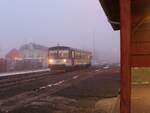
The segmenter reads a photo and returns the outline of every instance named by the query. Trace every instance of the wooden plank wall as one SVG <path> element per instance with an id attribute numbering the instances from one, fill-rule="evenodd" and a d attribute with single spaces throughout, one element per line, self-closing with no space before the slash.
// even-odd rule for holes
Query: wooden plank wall
<path id="1" fill-rule="evenodd" d="M 136 23 L 135 21 L 136 25 L 133 29 L 132 32 L 131 47 L 131 61 L 132 67 L 150 67 L 150 16 L 146 15 L 145 17 L 144 15 L 142 19 L 138 19 L 141 20 Z M 140 16 L 138 17 L 140 18 Z M 134 19 L 133 20 L 134 22 Z"/>

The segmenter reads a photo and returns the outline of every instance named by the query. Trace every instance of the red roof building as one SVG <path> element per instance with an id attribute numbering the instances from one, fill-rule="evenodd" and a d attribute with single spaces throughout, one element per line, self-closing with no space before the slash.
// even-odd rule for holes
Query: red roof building
<path id="1" fill-rule="evenodd" d="M 5 57 L 7 59 L 12 60 L 16 60 L 20 59 L 20 52 L 16 49 L 11 49 L 13 50 L 9 51 Z"/>

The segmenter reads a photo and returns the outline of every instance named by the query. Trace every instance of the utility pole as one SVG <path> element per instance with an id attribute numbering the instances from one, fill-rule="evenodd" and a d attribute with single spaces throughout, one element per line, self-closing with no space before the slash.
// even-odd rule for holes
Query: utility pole
<path id="1" fill-rule="evenodd" d="M 0 47 L 0 58 L 4 57 L 3 56 L 3 52 L 1 46 Z"/>
<path id="2" fill-rule="evenodd" d="M 57 42 L 57 46 L 60 46 L 59 42 L 58 44 Z"/>
<path id="3" fill-rule="evenodd" d="M 93 37 L 92 35 L 93 43 L 93 61 L 95 65 L 96 62 L 96 56 L 95 43 L 95 31 L 93 31 Z"/>

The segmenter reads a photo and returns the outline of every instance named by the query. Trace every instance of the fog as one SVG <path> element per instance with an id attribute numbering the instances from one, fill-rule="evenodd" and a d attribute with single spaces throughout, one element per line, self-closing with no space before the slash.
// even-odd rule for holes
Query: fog
<path id="1" fill-rule="evenodd" d="M 0 0 L 0 55 L 3 56 L 12 48 L 19 48 L 21 45 L 32 42 L 49 47 L 57 45 L 57 44 L 62 45 L 93 51 L 93 48 L 95 48 L 95 54 L 101 61 L 118 62 L 119 60 L 119 51 L 120 42 L 119 37 L 119 32 L 114 31 L 108 22 L 106 17 L 100 5 L 98 0 Z"/>

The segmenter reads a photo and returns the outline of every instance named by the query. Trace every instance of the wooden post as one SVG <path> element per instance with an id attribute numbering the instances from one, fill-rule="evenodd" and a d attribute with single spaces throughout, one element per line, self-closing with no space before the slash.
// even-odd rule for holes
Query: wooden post
<path id="1" fill-rule="evenodd" d="M 120 19 L 121 25 L 121 91 L 120 100 L 121 98 L 120 105 L 120 113 L 130 113 L 131 111 L 131 64 L 130 60 L 131 58 L 130 53 L 131 49 L 130 51 L 131 45 L 130 46 L 131 34 L 131 0 L 120 0 L 120 11 L 121 21 Z"/>

